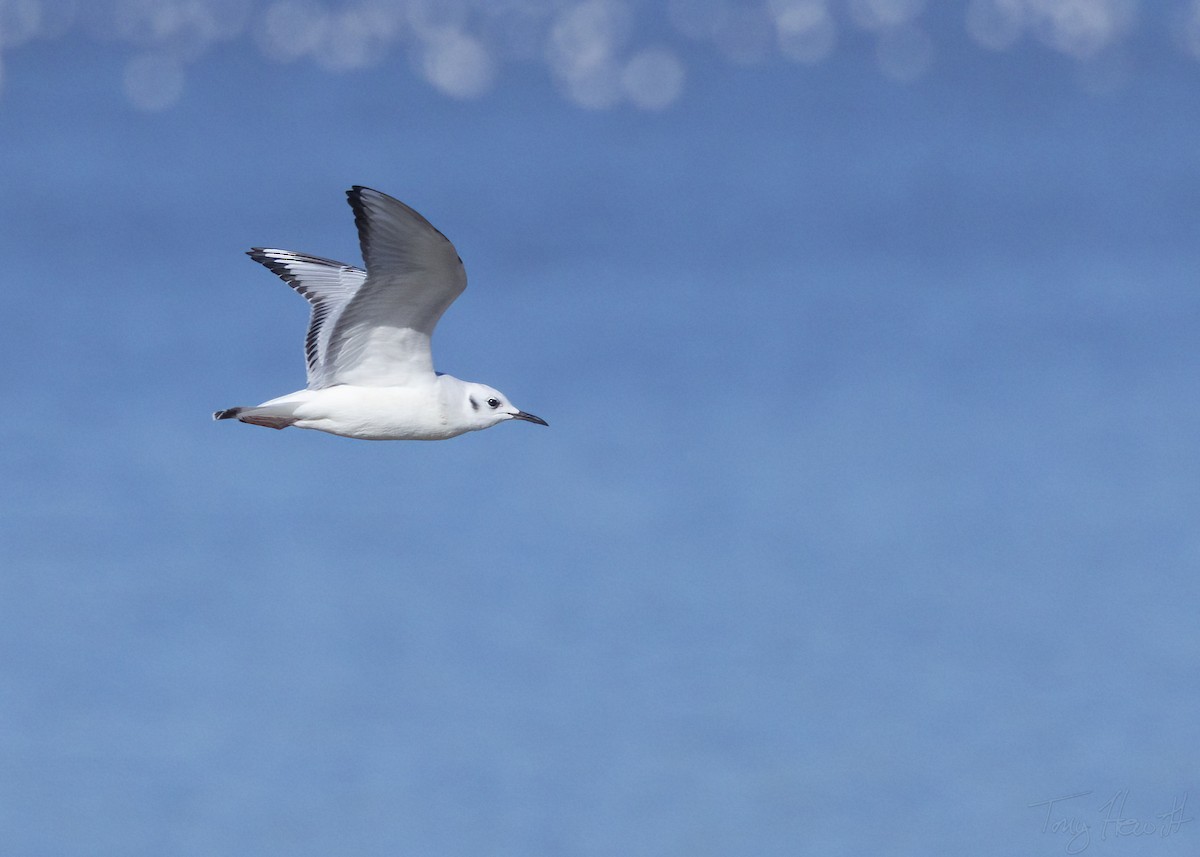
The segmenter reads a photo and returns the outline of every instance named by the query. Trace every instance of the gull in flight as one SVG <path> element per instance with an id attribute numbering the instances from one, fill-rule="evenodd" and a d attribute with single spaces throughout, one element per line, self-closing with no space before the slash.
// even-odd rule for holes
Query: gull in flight
<path id="1" fill-rule="evenodd" d="M 467 286 L 464 265 L 450 241 L 415 210 L 382 192 L 356 185 L 346 193 L 355 218 L 366 270 L 315 256 L 277 249 L 252 248 L 247 255 L 271 270 L 312 305 L 305 345 L 308 387 L 252 407 L 236 407 L 214 412 L 215 420 L 235 419 L 245 423 L 279 429 L 294 426 L 353 438 L 377 440 L 440 440 L 517 419 L 548 426 L 543 419 L 515 408 L 502 393 L 484 384 L 467 382 L 434 371 L 430 343 L 433 329 L 444 312 Z"/>

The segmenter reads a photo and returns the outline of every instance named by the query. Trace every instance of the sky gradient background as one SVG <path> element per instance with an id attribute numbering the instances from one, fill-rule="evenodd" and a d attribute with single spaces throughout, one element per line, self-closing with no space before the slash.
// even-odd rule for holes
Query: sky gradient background
<path id="1" fill-rule="evenodd" d="M 912 0 L 422 3 L 0 0 L 0 246 L 10 378 L 0 421 L 0 851 L 15 855 L 620 855 L 1058 854 L 1183 855 L 1200 849 L 1197 718 L 1200 370 L 1200 4 L 1122 0 Z M 495 386 L 552 427 L 515 424 L 439 443 L 375 443 L 210 421 L 210 412 L 302 387 L 306 304 L 242 252 L 260 244 L 359 262 L 346 187 L 372 185 L 413 205 L 456 243 L 471 281 L 434 338 L 438 369 Z"/>

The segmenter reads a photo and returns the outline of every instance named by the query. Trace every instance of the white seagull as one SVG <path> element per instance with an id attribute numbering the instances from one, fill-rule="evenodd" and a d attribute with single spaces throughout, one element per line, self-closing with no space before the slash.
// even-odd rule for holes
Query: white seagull
<path id="1" fill-rule="evenodd" d="M 544 420 L 515 408 L 501 392 L 483 384 L 463 381 L 434 371 L 430 343 L 437 320 L 467 286 L 463 263 L 449 240 L 411 207 L 381 192 L 356 185 L 346 193 L 354 214 L 366 270 L 315 256 L 277 249 L 253 248 L 247 254 L 274 272 L 312 305 L 306 341 L 307 388 L 251 407 L 236 407 L 214 412 L 214 420 L 229 419 L 279 429 L 294 426 L 353 438 L 377 440 L 440 440 L 517 419 L 548 426 Z"/>

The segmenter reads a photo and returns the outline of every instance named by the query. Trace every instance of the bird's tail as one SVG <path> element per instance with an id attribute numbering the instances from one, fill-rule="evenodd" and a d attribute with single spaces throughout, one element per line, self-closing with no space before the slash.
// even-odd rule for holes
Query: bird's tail
<path id="1" fill-rule="evenodd" d="M 215 411 L 213 415 L 214 420 L 236 419 L 242 422 L 281 430 L 294 424 L 299 418 L 289 413 L 280 413 L 279 409 L 266 406 L 253 407 L 237 407 Z"/>

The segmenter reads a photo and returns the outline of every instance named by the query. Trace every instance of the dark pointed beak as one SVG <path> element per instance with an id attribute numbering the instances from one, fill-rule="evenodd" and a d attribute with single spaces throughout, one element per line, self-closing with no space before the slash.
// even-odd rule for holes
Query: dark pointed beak
<path id="1" fill-rule="evenodd" d="M 513 419 L 524 420 L 544 426 L 550 425 L 542 419 L 534 415 L 521 411 L 519 411 L 511 416 Z"/>

